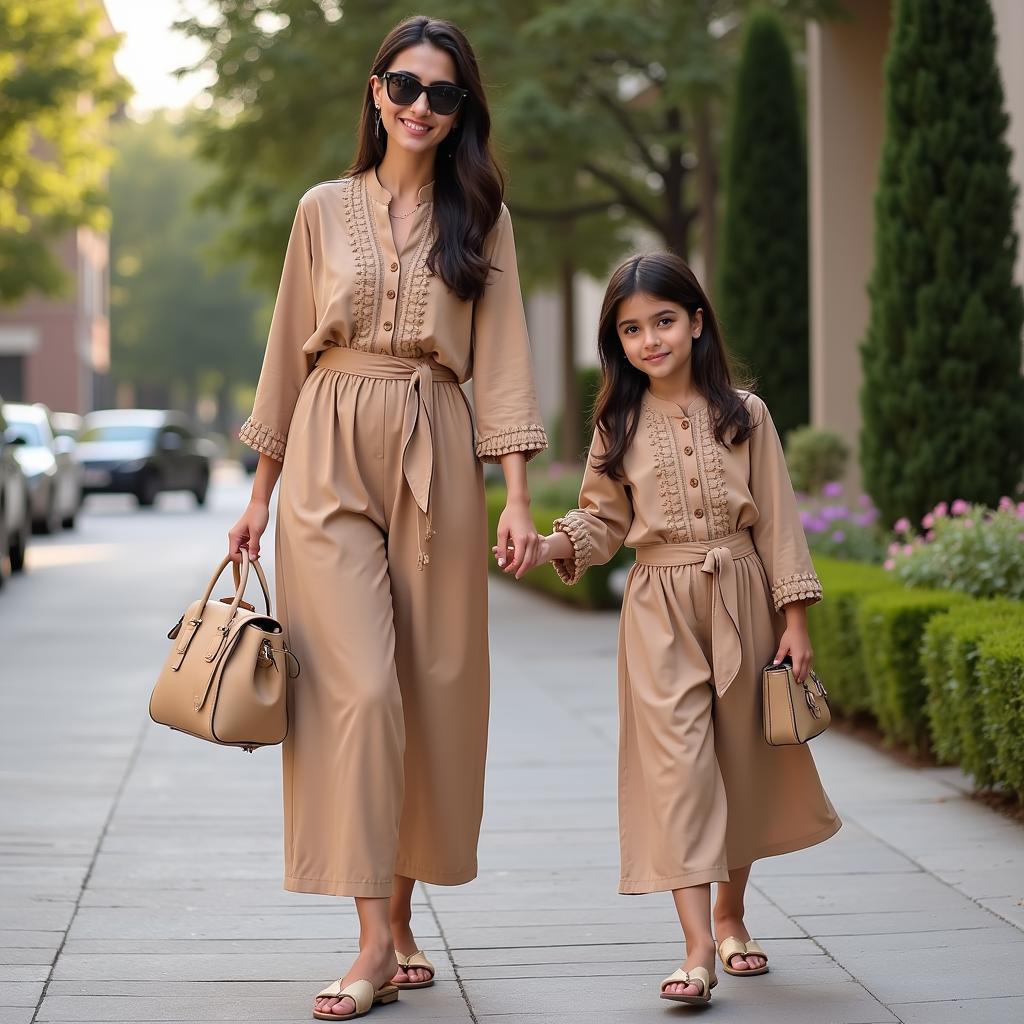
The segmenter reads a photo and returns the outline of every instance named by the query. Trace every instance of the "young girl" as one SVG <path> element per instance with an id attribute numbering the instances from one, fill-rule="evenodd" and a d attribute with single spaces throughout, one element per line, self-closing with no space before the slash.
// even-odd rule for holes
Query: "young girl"
<path id="1" fill-rule="evenodd" d="M 813 656 L 806 625 L 806 607 L 821 598 L 776 430 L 764 403 L 753 394 L 733 388 L 722 338 L 708 299 L 688 265 L 671 253 L 659 252 L 628 259 L 610 279 L 600 318 L 599 345 L 603 379 L 595 414 L 595 431 L 577 508 L 558 520 L 525 564 L 516 567 L 507 550 L 494 549 L 500 565 L 518 577 L 537 564 L 551 560 L 564 583 L 576 584 L 590 565 L 606 563 L 624 542 L 637 551 L 624 596 L 620 625 L 618 664 L 620 715 L 619 792 L 622 894 L 672 891 L 686 941 L 686 960 L 661 986 L 661 998 L 687 1003 L 708 1003 L 715 978 L 715 935 L 724 971 L 737 977 L 765 974 L 768 958 L 744 925 L 744 893 L 753 860 L 808 847 L 831 837 L 840 827 L 806 746 L 771 747 L 763 737 L 759 694 L 762 667 L 790 656 L 798 679 L 808 676 Z M 711 883 L 718 882 L 712 932 Z"/>

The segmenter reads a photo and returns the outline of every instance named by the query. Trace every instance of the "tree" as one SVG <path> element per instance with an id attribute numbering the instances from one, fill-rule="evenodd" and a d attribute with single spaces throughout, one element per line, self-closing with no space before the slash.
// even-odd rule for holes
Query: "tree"
<path id="1" fill-rule="evenodd" d="M 112 61 L 118 38 L 103 31 L 101 4 L 76 0 L 0 0 L 0 303 L 10 303 L 33 291 L 56 295 L 66 284 L 65 275 L 53 253 L 54 244 L 72 228 L 85 225 L 103 229 L 108 222 L 103 184 L 110 153 L 104 141 L 104 128 L 117 103 L 127 97 L 127 87 L 115 72 Z"/>
<path id="2" fill-rule="evenodd" d="M 687 256 L 699 220 L 708 268 L 717 231 L 717 138 L 714 113 L 730 78 L 738 24 L 754 0 L 684 0 L 671 4 L 642 0 L 569 0 L 556 6 L 541 0 L 435 0 L 430 13 L 456 21 L 472 40 L 489 87 L 499 152 L 511 175 L 509 203 L 515 219 L 519 255 L 526 285 L 554 281 L 565 303 L 563 365 L 571 366 L 574 329 L 572 281 L 579 270 L 602 276 L 641 230 Z M 207 199 L 239 213 L 227 248 L 254 257 L 260 279 L 272 287 L 298 195 L 316 181 L 338 176 L 349 161 L 368 68 L 381 39 L 410 9 L 393 1 L 343 5 L 325 0 L 212 0 L 213 17 L 188 19 L 181 26 L 207 47 L 201 66 L 217 71 L 202 131 L 201 152 L 219 167 Z M 575 431 L 575 374 L 566 373 L 563 457 L 574 457 L 582 449 Z M 774 0 L 792 23 L 837 8 L 837 0 Z"/>
<path id="3" fill-rule="evenodd" d="M 760 12 L 750 19 L 738 75 L 727 161 L 722 257 L 716 300 L 730 348 L 754 374 L 782 435 L 809 421 L 807 181 L 804 135 L 790 53 L 783 29 L 774 15 Z"/>
<path id="4" fill-rule="evenodd" d="M 114 129 L 117 158 L 111 176 L 113 227 L 111 242 L 112 371 L 115 381 L 132 385 L 146 402 L 180 405 L 194 411 L 199 396 L 216 396 L 221 430 L 228 428 L 233 406 L 232 381 L 255 379 L 265 341 L 266 316 L 256 323 L 262 305 L 257 295 L 243 284 L 243 267 L 203 257 L 225 226 L 223 213 L 195 210 L 194 197 L 209 182 L 210 170 L 195 155 L 194 140 L 186 125 L 172 125 L 159 113 L 144 124 L 126 120 Z"/>
<path id="5" fill-rule="evenodd" d="M 1024 300 L 1012 276 L 1018 243 L 1012 223 L 1016 191 L 1009 176 L 1010 152 L 1004 139 L 1007 121 L 996 58 L 992 14 L 987 0 L 966 4 L 928 0 L 897 0 L 886 72 L 886 129 L 876 201 L 876 256 L 870 285 L 871 315 L 861 353 L 863 365 L 861 459 L 866 486 L 889 523 L 903 515 L 915 520 L 940 500 L 959 498 L 992 504 L 1019 484 L 1024 457 L 1024 384 L 1020 372 Z"/>

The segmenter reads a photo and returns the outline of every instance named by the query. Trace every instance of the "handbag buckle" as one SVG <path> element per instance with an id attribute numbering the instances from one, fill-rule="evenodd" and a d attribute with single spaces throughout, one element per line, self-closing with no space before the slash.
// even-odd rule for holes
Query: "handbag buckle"
<path id="1" fill-rule="evenodd" d="M 260 651 L 257 660 L 257 664 L 262 668 L 266 668 L 274 666 L 273 649 L 269 639 L 265 639 L 261 642 Z"/>
<path id="2" fill-rule="evenodd" d="M 813 695 L 805 683 L 804 684 L 805 697 L 808 707 L 815 718 L 821 718 L 821 710 L 815 700 Z"/>

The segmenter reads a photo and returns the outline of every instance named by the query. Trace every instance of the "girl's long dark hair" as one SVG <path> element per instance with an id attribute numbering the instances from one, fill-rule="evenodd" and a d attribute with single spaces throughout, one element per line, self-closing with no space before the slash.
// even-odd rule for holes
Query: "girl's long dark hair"
<path id="1" fill-rule="evenodd" d="M 416 15 L 397 24 L 384 39 L 371 67 L 371 75 L 382 75 L 401 51 L 426 41 L 450 55 L 457 69 L 457 84 L 469 91 L 459 110 L 457 125 L 441 143 L 436 154 L 433 199 L 434 240 L 426 264 L 462 300 L 473 300 L 482 294 L 491 265 L 484 254 L 484 240 L 497 221 L 503 200 L 504 180 L 489 148 L 491 120 L 476 58 L 466 36 L 451 22 Z M 359 124 L 357 155 L 345 175 L 354 175 L 378 166 L 386 153 L 387 133 L 377 138 L 372 84 L 368 84 Z"/>
<path id="2" fill-rule="evenodd" d="M 596 401 L 594 422 L 604 441 L 604 454 L 594 461 L 597 472 L 621 480 L 623 459 L 635 436 L 638 425 L 641 402 L 650 378 L 627 360 L 616 328 L 620 303 L 634 294 L 645 293 L 683 307 L 692 319 L 698 309 L 703 311 L 702 334 L 694 340 L 691 358 L 694 386 L 709 404 L 715 438 L 722 444 L 739 443 L 748 438 L 754 425 L 749 410 L 734 387 L 729 362 L 717 319 L 704 291 L 690 267 L 678 255 L 665 251 L 631 256 L 613 272 L 608 284 L 600 315 L 598 337 L 602 382 Z"/>

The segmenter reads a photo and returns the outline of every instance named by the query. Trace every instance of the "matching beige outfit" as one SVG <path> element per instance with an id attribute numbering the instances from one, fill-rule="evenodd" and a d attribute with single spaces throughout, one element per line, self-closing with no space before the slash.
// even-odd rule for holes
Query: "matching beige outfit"
<path id="1" fill-rule="evenodd" d="M 621 483 L 595 472 L 592 459 L 602 451 L 601 437 L 595 433 L 578 507 L 555 523 L 573 542 L 574 558 L 554 565 L 567 585 L 577 582 L 590 565 L 606 563 L 624 542 L 638 553 L 626 586 L 620 623 L 618 664 L 620 721 L 619 793 L 622 893 L 644 893 L 728 880 L 728 872 L 760 858 L 801 849 L 825 840 L 839 829 L 840 821 L 821 786 L 808 746 L 769 747 L 762 733 L 760 694 L 761 669 L 774 655 L 785 624 L 781 609 L 792 601 L 819 601 L 822 589 L 812 565 L 778 436 L 765 404 L 754 395 L 743 395 L 757 425 L 748 441 L 727 447 L 715 441 L 708 406 L 702 398 L 685 409 L 646 393 L 636 435 L 625 459 Z"/>
<path id="2" fill-rule="evenodd" d="M 239 436 L 254 449 L 282 461 L 276 533 L 277 606 L 303 670 L 291 690 L 291 730 L 284 745 L 285 889 L 312 893 L 380 897 L 390 894 L 395 873 L 437 884 L 459 884 L 474 878 L 482 803 L 489 693 L 486 560 L 489 552 L 480 462 L 518 451 L 530 458 L 548 444 L 537 408 L 511 223 L 505 206 L 484 247 L 493 267 L 484 295 L 474 302 L 459 300 L 425 265 L 432 237 L 432 183 L 421 189 L 408 240 L 397 252 L 387 209 L 391 198 L 372 171 L 316 186 L 302 198 L 294 221 L 255 405 Z M 476 428 L 460 384 L 473 377 Z"/>

